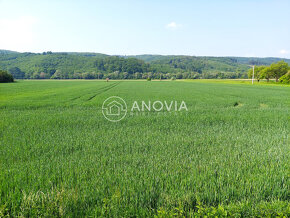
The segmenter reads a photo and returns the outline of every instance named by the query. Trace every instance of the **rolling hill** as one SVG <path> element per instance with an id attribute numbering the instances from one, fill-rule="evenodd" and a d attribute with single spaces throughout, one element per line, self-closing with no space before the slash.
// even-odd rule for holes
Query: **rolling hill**
<path id="1" fill-rule="evenodd" d="M 259 65 L 268 65 L 283 59 L 277 58 L 262 58 L 240 57 L 219 57 L 193 56 L 159 55 L 114 56 L 98 53 L 62 52 L 54 52 L 32 53 L 28 52 L 22 53 L 6 50 L 0 50 L 0 69 L 8 71 L 20 78 L 31 78 L 38 79 L 45 78 L 68 79 L 91 79 L 107 77 L 113 79 L 119 79 L 160 78 L 172 78 L 170 77 L 182 78 L 245 78 L 250 64 Z M 290 64 L 290 59 L 284 60 Z"/>

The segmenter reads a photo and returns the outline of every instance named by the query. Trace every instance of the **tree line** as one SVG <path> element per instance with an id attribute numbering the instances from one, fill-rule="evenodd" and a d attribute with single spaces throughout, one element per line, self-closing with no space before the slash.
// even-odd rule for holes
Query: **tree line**
<path id="1" fill-rule="evenodd" d="M 234 61 L 230 63 L 224 58 L 217 60 L 208 60 L 204 58 L 190 57 L 172 57 L 161 60 L 154 60 L 150 63 L 140 59 L 131 57 L 109 56 L 100 57 L 63 54 L 52 54 L 47 52 L 41 55 L 25 54 L 14 54 L 9 57 L 0 58 L 0 68 L 2 64 L 7 70 L 11 74 L 17 79 L 101 79 L 105 78 L 114 79 L 170 79 L 174 78 L 179 79 L 195 79 L 226 78 L 230 79 L 239 78 L 246 78 L 246 71 L 247 67 L 241 66 Z"/>
<path id="2" fill-rule="evenodd" d="M 265 65 L 260 66 L 256 66 L 254 69 L 254 71 L 251 69 L 248 70 L 248 77 L 251 78 L 253 77 L 253 72 L 254 74 L 254 78 L 259 82 L 262 79 L 266 79 L 268 83 L 270 80 L 271 79 L 275 79 L 277 83 L 279 81 L 283 83 L 289 83 L 290 81 L 290 68 L 288 64 L 284 61 L 278 61 L 280 62 L 273 63 L 269 66 L 263 66 Z"/>
<path id="3" fill-rule="evenodd" d="M 201 79 L 199 78 L 211 79 L 218 78 L 223 79 L 227 78 L 231 79 L 243 77 L 243 73 L 239 72 L 234 73 L 230 72 L 213 72 L 209 73 L 189 72 L 167 73 L 157 72 L 159 71 L 151 72 L 146 72 L 151 69 L 149 64 L 137 59 L 127 59 L 118 57 L 98 59 L 94 64 L 98 72 L 87 72 L 83 73 L 79 72 L 75 72 L 72 74 L 58 70 L 52 70 L 47 72 L 33 73 L 32 77 L 28 77 L 28 79 L 106 79 L 104 78 L 113 79 L 184 79 Z M 266 79 L 268 83 L 272 79 L 274 79 L 283 83 L 290 83 L 290 66 L 284 61 L 278 61 L 280 62 L 273 63 L 269 66 L 255 66 L 254 77 L 258 82 L 262 79 Z M 0 70 L 0 82 L 13 82 L 13 78 L 20 79 L 27 79 L 27 78 L 26 73 L 21 70 L 17 67 L 9 68 L 8 72 Z M 253 73 L 251 67 L 248 71 L 248 77 L 252 79 Z M 112 71 L 112 73 L 106 73 Z"/>
<path id="4" fill-rule="evenodd" d="M 35 53 L 2 52 L 2 54 L 0 49 L 0 68 L 7 71 L 17 79 L 107 79 L 179 79 L 225 79 L 248 78 L 248 74 L 249 64 L 260 65 L 266 65 L 257 67 L 257 72 L 264 67 L 280 59 L 276 58 L 252 58 L 230 57 L 207 57 L 185 56 L 140 55 L 134 56 L 112 56 L 96 53 L 55 53 L 51 52 Z M 290 64 L 290 60 L 285 60 Z"/>

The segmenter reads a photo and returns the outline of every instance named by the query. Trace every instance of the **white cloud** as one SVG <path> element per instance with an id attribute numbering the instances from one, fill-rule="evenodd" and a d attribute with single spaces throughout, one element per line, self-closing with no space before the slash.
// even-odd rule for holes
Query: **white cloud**
<path id="1" fill-rule="evenodd" d="M 166 25 L 166 28 L 169 29 L 175 30 L 176 29 L 180 27 L 181 27 L 181 25 L 176 23 L 176 21 L 175 23 L 174 21 Z"/>
<path id="2" fill-rule="evenodd" d="M 283 54 L 284 55 L 289 53 L 289 51 L 284 49 L 282 49 L 281 51 L 280 49 L 280 54 Z"/>
<path id="3" fill-rule="evenodd" d="M 0 49 L 4 49 L 20 51 L 28 51 L 30 47 L 33 43 L 35 39 L 35 35 L 33 30 L 35 25 L 37 21 L 34 17 L 28 16 L 24 16 L 22 17 L 11 19 L 0 19 L 0 28 L 1 32 L 0 37 Z"/>

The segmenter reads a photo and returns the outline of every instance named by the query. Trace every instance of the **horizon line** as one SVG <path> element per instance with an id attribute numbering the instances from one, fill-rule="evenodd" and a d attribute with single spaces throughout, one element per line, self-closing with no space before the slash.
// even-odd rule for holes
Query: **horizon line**
<path id="1" fill-rule="evenodd" d="M 232 58 L 238 57 L 236 58 L 273 58 L 290 60 L 290 58 L 283 57 L 265 56 L 264 57 L 260 56 L 232 56 L 228 55 L 224 56 L 206 55 L 197 55 L 179 54 L 157 54 L 151 53 L 153 54 L 148 53 L 132 54 L 106 54 L 106 53 L 87 51 L 89 52 L 83 51 L 52 51 L 50 50 L 39 52 L 23 51 L 23 52 L 12 50 L 4 49 L 0 49 L 0 54 L 1 52 L 1 51 L 5 51 L 15 53 L 24 53 L 41 54 L 46 52 L 59 53 L 81 53 L 100 54 L 110 56 L 146 56 L 144 55 L 153 56 L 178 56 L 197 57 L 214 57 L 221 58 L 225 57 Z"/>

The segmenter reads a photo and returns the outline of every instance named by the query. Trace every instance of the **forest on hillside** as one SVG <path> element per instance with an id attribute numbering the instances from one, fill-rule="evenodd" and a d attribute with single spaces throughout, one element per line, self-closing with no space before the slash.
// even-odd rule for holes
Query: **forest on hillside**
<path id="1" fill-rule="evenodd" d="M 0 69 L 8 71 L 16 79 L 102 79 L 106 78 L 115 79 L 170 79 L 174 78 L 179 79 L 194 79 L 205 78 L 203 79 L 218 78 L 222 79 L 225 78 L 231 79 L 238 78 L 248 78 L 247 72 L 250 64 L 261 65 L 268 65 L 282 59 L 276 58 L 254 58 L 232 57 L 208 57 L 186 56 L 139 55 L 135 56 L 113 56 L 97 53 L 58 52 L 58 53 L 49 52 L 37 53 L 21 53 L 4 50 L 0 50 Z M 289 64 L 290 60 L 284 60 Z"/>

